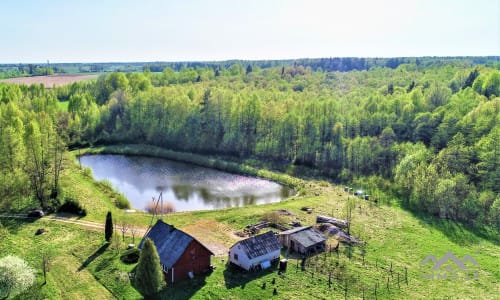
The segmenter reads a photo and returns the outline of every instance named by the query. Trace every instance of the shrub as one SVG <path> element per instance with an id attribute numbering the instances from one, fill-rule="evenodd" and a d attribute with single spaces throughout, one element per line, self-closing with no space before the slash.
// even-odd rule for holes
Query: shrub
<path id="1" fill-rule="evenodd" d="M 92 178 L 92 171 L 90 167 L 84 167 L 82 171 L 84 176 L 91 178 Z"/>
<path id="2" fill-rule="evenodd" d="M 99 181 L 99 184 L 106 189 L 113 190 L 113 188 L 112 184 L 109 180 L 105 179 Z"/>
<path id="3" fill-rule="evenodd" d="M 65 212 L 79 215 L 80 216 L 86 216 L 87 212 L 85 208 L 78 202 L 78 200 L 70 198 L 65 198 L 65 200 L 63 204 L 58 208 L 58 212 Z"/>
<path id="4" fill-rule="evenodd" d="M 130 209 L 131 207 L 129 200 L 122 194 L 120 192 L 115 200 L 115 206 L 120 209 Z"/>
<path id="5" fill-rule="evenodd" d="M 157 214 L 165 214 L 172 213 L 176 211 L 175 207 L 173 203 L 169 202 L 164 203 L 162 207 L 154 201 L 151 201 L 147 203 L 146 207 L 146 211 L 149 213 L 155 213 L 155 210 Z"/>
<path id="6" fill-rule="evenodd" d="M 137 263 L 139 259 L 140 255 L 140 250 L 137 248 L 133 248 L 128 250 L 127 250 L 122 254 L 120 258 L 123 263 L 130 264 Z"/>
<path id="7" fill-rule="evenodd" d="M 5 299 L 12 297 L 24 292 L 28 289 L 34 284 L 35 280 L 35 270 L 28 265 L 24 260 L 16 256 L 9 255 L 0 259 L 0 298 Z"/>
<path id="8" fill-rule="evenodd" d="M 279 212 L 274 211 L 272 212 L 266 213 L 262 218 L 263 221 L 265 221 L 277 224 L 282 223 L 284 223 L 284 219 Z"/>

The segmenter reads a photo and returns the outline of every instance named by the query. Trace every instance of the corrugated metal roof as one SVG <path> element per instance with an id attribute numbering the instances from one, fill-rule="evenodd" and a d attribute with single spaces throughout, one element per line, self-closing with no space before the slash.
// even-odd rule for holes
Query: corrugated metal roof
<path id="1" fill-rule="evenodd" d="M 281 245 L 279 241 L 275 235 L 272 231 L 268 231 L 268 232 L 240 241 L 233 245 L 231 248 L 241 244 L 243 250 L 250 259 L 264 255 L 277 250 L 281 249 Z"/>
<path id="2" fill-rule="evenodd" d="M 283 235 L 288 235 L 305 230 L 311 228 L 311 226 L 302 226 L 304 227 L 299 227 L 284 231 L 283 231 L 278 234 Z"/>
<path id="3" fill-rule="evenodd" d="M 195 239 L 184 232 L 175 228 L 175 227 L 165 223 L 161 220 L 158 220 L 156 224 L 151 228 L 141 242 L 139 246 L 142 250 L 142 246 L 146 238 L 150 238 L 154 243 L 160 258 L 160 262 L 167 268 L 171 268 L 177 261 L 184 252 L 190 243 Z"/>
<path id="4" fill-rule="evenodd" d="M 322 233 L 311 227 L 301 231 L 294 233 L 292 233 L 290 238 L 301 244 L 303 246 L 307 248 L 316 244 L 321 243 L 326 241 L 326 238 Z"/>

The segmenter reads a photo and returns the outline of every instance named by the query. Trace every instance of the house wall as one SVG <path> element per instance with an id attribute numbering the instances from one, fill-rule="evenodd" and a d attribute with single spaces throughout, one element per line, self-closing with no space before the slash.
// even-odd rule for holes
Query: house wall
<path id="1" fill-rule="evenodd" d="M 211 253 L 203 246 L 194 239 L 188 246 L 184 252 L 178 260 L 173 266 L 173 270 L 169 268 L 166 274 L 166 279 L 168 283 L 176 282 L 183 279 L 189 278 L 187 273 L 192 272 L 195 274 L 199 274 L 210 269 L 210 259 Z M 172 281 L 172 271 L 174 275 L 174 279 Z"/>
<path id="2" fill-rule="evenodd" d="M 286 234 L 282 234 L 284 235 L 279 235 L 279 239 L 282 246 L 288 248 L 290 247 L 290 235 Z"/>
<path id="3" fill-rule="evenodd" d="M 257 266 L 261 263 L 265 261 L 272 261 L 275 259 L 279 259 L 280 257 L 280 250 L 276 250 L 274 251 L 261 256 L 253 258 L 250 262 L 251 266 Z"/>
<path id="4" fill-rule="evenodd" d="M 229 254 L 229 258 L 232 263 L 241 267 L 246 270 L 250 270 L 250 264 L 251 264 L 249 259 L 245 252 L 243 251 L 241 245 L 237 244 L 230 249 Z M 238 260 L 235 259 L 235 254 L 239 255 L 238 256 Z"/>
<path id="5" fill-rule="evenodd" d="M 253 267 L 256 266 L 265 261 L 271 261 L 275 259 L 280 259 L 280 251 L 279 249 L 261 256 L 250 259 L 248 257 L 241 247 L 240 245 L 235 245 L 230 249 L 229 254 L 229 260 L 234 264 L 239 266 L 248 271 Z M 234 254 L 238 254 L 238 260 L 234 259 Z"/>

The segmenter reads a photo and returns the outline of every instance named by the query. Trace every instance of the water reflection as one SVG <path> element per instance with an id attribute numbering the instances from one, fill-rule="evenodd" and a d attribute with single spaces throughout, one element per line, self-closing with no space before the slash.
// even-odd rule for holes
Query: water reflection
<path id="1" fill-rule="evenodd" d="M 177 211 L 187 211 L 207 209 L 214 209 L 275 202 L 291 196 L 293 190 L 270 181 L 233 174 L 196 166 L 157 158 L 117 155 L 90 155 L 81 157 L 81 164 L 91 168 L 94 176 L 98 180 L 107 179 L 131 201 L 132 207 L 143 210 L 148 202 L 162 191 L 164 200 L 172 203 Z"/>

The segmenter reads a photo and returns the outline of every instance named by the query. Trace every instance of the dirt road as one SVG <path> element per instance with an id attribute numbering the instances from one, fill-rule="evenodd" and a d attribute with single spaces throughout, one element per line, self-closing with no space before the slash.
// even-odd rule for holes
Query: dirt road
<path id="1" fill-rule="evenodd" d="M 185 231 L 201 242 L 217 256 L 221 256 L 226 255 L 228 248 L 220 243 L 212 239 L 207 239 L 211 236 L 203 233 L 206 233 L 206 224 L 198 224 L 205 229 L 204 231 L 202 231 L 192 227 L 194 226 L 199 227 L 194 224 L 193 225 L 189 225 L 184 228 L 179 228 Z M 50 221 L 73 224 L 84 227 L 90 230 L 104 231 L 104 224 L 89 221 L 81 220 L 77 220 L 66 217 L 56 216 L 45 216 L 41 218 L 45 221 Z M 6 218 L 27 219 L 34 220 L 39 218 L 27 217 L 26 215 L 18 214 L 0 214 L 0 218 Z M 147 233 L 147 228 L 136 228 L 135 235 L 137 237 L 142 237 Z M 126 231 L 125 235 L 132 236 L 130 229 Z M 116 230 L 121 233 L 118 226 Z"/>

